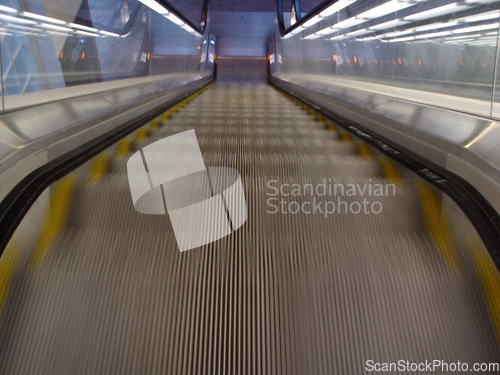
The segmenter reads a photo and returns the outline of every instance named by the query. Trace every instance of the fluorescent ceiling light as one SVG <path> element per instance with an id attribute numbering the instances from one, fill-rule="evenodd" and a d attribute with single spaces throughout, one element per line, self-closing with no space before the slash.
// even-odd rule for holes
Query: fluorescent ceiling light
<path id="1" fill-rule="evenodd" d="M 330 27 L 323 29 L 316 32 L 315 34 L 318 35 L 326 35 L 331 34 L 339 30 L 338 28 Z"/>
<path id="2" fill-rule="evenodd" d="M 497 38 L 485 37 L 481 37 L 483 38 L 476 39 L 480 41 L 485 41 L 496 42 L 497 40 Z"/>
<path id="3" fill-rule="evenodd" d="M 186 24 L 185 24 L 181 27 L 185 30 L 191 33 L 194 33 L 195 30 L 190 26 Z"/>
<path id="4" fill-rule="evenodd" d="M 307 28 L 312 26 L 320 22 L 323 18 L 318 15 L 316 15 L 316 16 L 312 18 L 303 24 L 303 26 Z"/>
<path id="5" fill-rule="evenodd" d="M 449 32 L 447 31 L 441 31 L 443 32 L 439 32 L 424 34 L 415 36 L 415 39 L 425 39 L 449 35 Z"/>
<path id="6" fill-rule="evenodd" d="M 299 27 L 290 32 L 290 34 L 294 35 L 298 33 L 299 33 L 305 29 L 305 27 L 301 26 L 299 26 Z"/>
<path id="7" fill-rule="evenodd" d="M 368 29 L 362 29 L 360 30 L 354 31 L 347 34 L 346 35 L 350 36 L 354 36 L 363 35 L 369 33 L 373 32 L 372 31 Z"/>
<path id="8" fill-rule="evenodd" d="M 330 40 L 342 40 L 348 38 L 344 35 L 337 35 L 339 36 L 335 36 L 329 39 Z"/>
<path id="9" fill-rule="evenodd" d="M 464 43 L 469 42 L 475 40 L 470 38 L 466 39 L 455 40 L 450 38 L 446 38 L 443 40 L 447 43 Z"/>
<path id="10" fill-rule="evenodd" d="M 397 20 L 391 20 L 393 21 L 384 22 L 384 23 L 373 26 L 370 27 L 371 30 L 382 30 L 392 28 L 408 23 L 407 21 Z"/>
<path id="11" fill-rule="evenodd" d="M 70 23 L 69 26 L 73 28 L 84 30 L 91 32 L 96 32 L 100 31 L 94 28 L 93 28 L 78 24 Z"/>
<path id="12" fill-rule="evenodd" d="M 465 33 L 478 31 L 492 29 L 500 27 L 498 21 L 497 23 L 487 24 L 488 25 L 483 25 L 468 27 L 460 29 L 453 30 L 452 33 L 456 34 L 461 33 Z"/>
<path id="13" fill-rule="evenodd" d="M 469 8 L 469 6 L 465 5 L 458 5 L 454 3 L 435 8 L 425 11 L 421 12 L 405 17 L 406 20 L 415 21 L 424 20 L 444 15 L 452 13 Z"/>
<path id="14" fill-rule="evenodd" d="M 32 27 L 28 27 L 20 25 L 11 25 L 10 28 L 11 29 L 23 30 L 32 31 L 37 31 L 38 29 Z"/>
<path id="15" fill-rule="evenodd" d="M 444 39 L 451 40 L 460 40 L 474 38 L 481 36 L 481 34 L 475 34 L 471 35 L 467 35 L 453 36 L 451 36 Z"/>
<path id="16" fill-rule="evenodd" d="M 67 32 L 71 32 L 72 30 L 71 28 L 58 26 L 45 23 L 43 23 L 42 22 L 41 27 L 52 30 L 59 31 Z"/>
<path id="17" fill-rule="evenodd" d="M 492 19 L 499 18 L 500 16 L 500 15 L 499 11 L 492 11 L 494 12 L 489 12 L 480 14 L 466 18 L 465 17 L 464 22 L 474 22 Z"/>
<path id="18" fill-rule="evenodd" d="M 374 19 L 388 14 L 392 14 L 398 11 L 414 5 L 413 3 L 408 2 L 404 2 L 397 0 L 391 0 L 374 8 L 373 8 L 358 15 L 357 14 L 357 18 Z"/>
<path id="19" fill-rule="evenodd" d="M 415 37 L 413 36 L 409 36 L 411 37 L 406 37 L 400 38 L 389 40 L 389 42 L 401 42 L 411 40 L 415 40 Z"/>
<path id="20" fill-rule="evenodd" d="M 180 26 L 184 25 L 184 22 L 178 18 L 178 17 L 173 14 L 169 14 L 165 15 L 165 17 L 175 24 Z"/>
<path id="21" fill-rule="evenodd" d="M 483 4 L 492 3 L 497 1 L 499 0 L 465 0 L 465 3 L 469 4 L 473 3 L 474 4 Z"/>
<path id="22" fill-rule="evenodd" d="M 434 23 L 432 24 L 421 26 L 414 29 L 417 32 L 431 30 L 454 26 L 458 24 L 458 22 L 454 21 L 452 22 Z"/>
<path id="23" fill-rule="evenodd" d="M 81 31 L 79 30 L 74 32 L 78 33 L 76 34 L 87 36 L 91 36 L 93 37 L 98 36 L 96 34 L 84 31 Z"/>
<path id="24" fill-rule="evenodd" d="M 283 39 L 287 39 L 299 33 L 304 30 L 304 27 L 300 26 L 299 27 L 295 29 L 283 37 Z"/>
<path id="25" fill-rule="evenodd" d="M 55 35 L 59 35 L 67 37 L 68 35 L 68 33 L 64 33 L 56 31 L 49 31 L 50 34 Z"/>
<path id="26" fill-rule="evenodd" d="M 467 42 L 474 45 L 496 45 L 496 41 L 488 41 L 474 40 L 476 41 Z"/>
<path id="27" fill-rule="evenodd" d="M 354 17 L 353 17 L 342 21 L 334 25 L 333 26 L 340 29 L 346 28 L 360 24 L 366 22 L 366 20 L 362 19 L 358 19 Z"/>
<path id="28" fill-rule="evenodd" d="M 304 39 L 310 40 L 311 39 L 316 39 L 320 37 L 320 35 L 317 35 L 313 33 L 314 34 L 311 34 L 303 38 Z"/>
<path id="29" fill-rule="evenodd" d="M 154 0 L 138 0 L 143 4 L 161 15 L 165 15 L 169 14 L 168 10 L 167 10 L 161 5 Z"/>
<path id="30" fill-rule="evenodd" d="M 0 6 L 0 11 L 3 11 L 9 13 L 17 13 L 17 10 L 13 8 L 1 5 Z"/>
<path id="31" fill-rule="evenodd" d="M 60 24 L 64 24 L 67 23 L 61 20 L 48 17 L 28 12 L 22 12 L 21 15 L 27 17 L 53 23 Z"/>
<path id="32" fill-rule="evenodd" d="M 335 13 L 336 13 L 345 8 L 354 2 L 356 0 L 340 0 L 330 6 L 320 13 L 319 15 L 324 18 L 330 16 Z"/>
<path id="33" fill-rule="evenodd" d="M 409 30 L 399 31 L 387 33 L 382 36 L 385 37 L 395 37 L 404 35 L 409 34 L 414 32 L 414 30 L 410 30 L 412 29 Z"/>
<path id="34" fill-rule="evenodd" d="M 99 33 L 106 36 L 118 37 L 121 35 L 114 33 L 113 33 L 106 31 L 102 30 L 99 30 Z"/>
<path id="35" fill-rule="evenodd" d="M 34 21 L 21 18 L 17 17 L 7 16 L 9 15 L 4 15 L 0 14 L 0 19 L 16 23 L 31 24 L 37 24 Z"/>

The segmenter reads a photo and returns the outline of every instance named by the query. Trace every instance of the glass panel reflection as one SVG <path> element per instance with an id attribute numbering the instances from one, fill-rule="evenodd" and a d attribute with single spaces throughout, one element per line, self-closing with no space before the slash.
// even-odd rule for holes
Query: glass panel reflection
<path id="1" fill-rule="evenodd" d="M 385 94 L 491 117 L 500 12 L 500 2 L 489 0 L 442 1 L 410 0 L 369 1 L 339 0 L 284 37 L 282 41 L 283 63 L 279 70 L 282 74 L 301 75 L 301 79 L 334 84 L 350 85 Z M 370 86 L 358 84 L 356 80 L 374 84 Z M 393 90 L 394 85 L 402 90 Z M 438 96 L 424 94 L 431 93 Z"/>
<path id="2" fill-rule="evenodd" d="M 103 82 L 121 79 L 145 77 L 154 74 L 177 73 L 193 73 L 199 71 L 203 36 L 182 21 L 179 17 L 154 1 L 148 0 L 70 0 L 62 2 L 58 0 L 26 0 L 21 2 L 17 0 L 2 0 L 0 7 L 0 27 L 3 95 L 6 110 L 19 107 L 23 101 L 23 95 L 30 95 L 29 103 L 36 103 L 38 99 L 34 95 L 42 90 L 61 89 L 84 84 Z M 44 102 L 46 94 L 40 94 L 40 102 Z"/>

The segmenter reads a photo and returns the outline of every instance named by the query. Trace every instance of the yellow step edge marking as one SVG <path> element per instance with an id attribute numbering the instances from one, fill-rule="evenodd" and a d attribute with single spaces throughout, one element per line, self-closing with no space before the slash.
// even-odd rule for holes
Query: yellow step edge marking
<path id="1" fill-rule="evenodd" d="M 122 157 L 126 155 L 131 151 L 132 143 L 132 139 L 130 138 L 126 138 L 119 142 L 117 149 L 117 157 Z"/>
<path id="2" fill-rule="evenodd" d="M 340 137 L 343 142 L 347 144 L 353 143 L 352 142 L 350 135 L 344 130 L 341 130 L 340 133 Z"/>
<path id="3" fill-rule="evenodd" d="M 152 130 L 156 129 L 159 125 L 159 120 L 157 119 L 155 119 L 150 122 L 150 129 Z"/>
<path id="4" fill-rule="evenodd" d="M 446 215 L 442 212 L 442 203 L 438 196 L 431 188 L 421 181 L 417 181 L 416 186 L 425 227 L 428 234 L 438 249 L 441 255 L 450 269 L 454 271 L 460 271 L 460 267 L 458 253 L 454 243 L 450 232 Z"/>
<path id="5" fill-rule="evenodd" d="M 331 131 L 336 132 L 337 130 L 335 124 L 332 122 L 327 122 L 327 128 Z"/>
<path id="6" fill-rule="evenodd" d="M 166 121 L 168 118 L 170 114 L 168 113 L 170 112 L 166 112 L 164 113 L 160 116 L 160 120 L 162 123 Z"/>
<path id="7" fill-rule="evenodd" d="M 383 177 L 398 187 L 399 186 L 401 185 L 401 177 L 398 170 L 394 164 L 390 161 L 388 159 L 381 157 L 380 161 Z"/>
<path id="8" fill-rule="evenodd" d="M 358 155 L 367 160 L 371 160 L 372 158 L 371 152 L 369 148 L 366 144 L 362 142 L 358 142 L 357 144 L 358 148 Z"/>
<path id="9" fill-rule="evenodd" d="M 203 91 L 207 90 L 210 86 L 214 84 L 213 82 L 200 89 L 196 92 L 192 94 L 185 99 L 175 105 L 160 116 L 159 122 L 164 122 L 172 115 L 179 111 L 184 106 L 201 94 Z M 156 127 L 151 127 L 152 130 Z"/>
<path id="10" fill-rule="evenodd" d="M 35 267 L 41 264 L 46 258 L 50 252 L 54 244 L 65 225 L 76 183 L 76 176 L 69 176 L 61 182 L 55 185 L 55 186 L 51 192 L 50 204 L 48 212 L 36 244 L 30 263 L 31 267 Z"/>
<path id="11" fill-rule="evenodd" d="M 92 163 L 89 175 L 88 182 L 92 184 L 94 184 L 98 182 L 102 176 L 106 173 L 109 161 L 109 155 L 105 153 L 103 153 L 94 158 L 94 159 Z"/>
<path id="12" fill-rule="evenodd" d="M 0 318 L 1 320 L 3 309 L 4 309 L 9 292 L 11 283 L 16 269 L 19 256 L 21 252 L 21 245 L 15 241 L 11 240 L 5 249 L 0 259 Z"/>
<path id="13" fill-rule="evenodd" d="M 147 136 L 147 129 L 144 127 L 143 127 L 139 129 L 138 130 L 136 134 L 135 139 L 136 141 L 140 141 L 146 138 Z"/>
<path id="14" fill-rule="evenodd" d="M 488 254 L 478 246 L 472 244 L 471 248 L 475 267 L 486 304 L 490 318 L 494 327 L 499 345 L 500 343 L 500 274 Z"/>

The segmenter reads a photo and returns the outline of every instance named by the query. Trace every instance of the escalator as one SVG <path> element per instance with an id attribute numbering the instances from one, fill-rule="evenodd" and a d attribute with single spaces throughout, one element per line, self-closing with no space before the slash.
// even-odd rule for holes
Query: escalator
<path id="1" fill-rule="evenodd" d="M 10 287 L 1 316 L 0 373 L 5 374 L 156 374 L 360 374 L 368 371 L 368 363 L 424 362 L 435 359 L 448 363 L 495 363 L 499 357 L 495 331 L 474 269 L 465 265 L 463 247 L 443 245 L 436 238 L 452 241 L 449 228 L 443 225 L 432 228 L 427 224 L 442 213 L 435 203 L 447 199 L 417 176 L 377 152 L 317 112 L 268 84 L 225 79 L 219 72 L 218 81 L 142 127 L 51 186 L 39 199 L 47 199 L 45 225 L 37 232 L 32 255 L 18 260 L 19 266 L 9 282 Z M 246 223 L 227 236 L 194 249 L 180 252 L 169 216 L 141 214 L 134 209 L 127 173 L 127 162 L 134 153 L 155 142 L 191 129 L 195 132 L 205 166 L 234 168 L 241 176 L 247 215 Z M 448 373 L 441 368 L 435 373 Z"/>

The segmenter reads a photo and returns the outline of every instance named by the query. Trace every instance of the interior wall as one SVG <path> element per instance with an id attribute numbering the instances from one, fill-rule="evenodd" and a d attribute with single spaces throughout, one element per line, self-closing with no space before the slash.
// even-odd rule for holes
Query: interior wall
<path id="1" fill-rule="evenodd" d="M 227 82 L 244 83 L 267 83 L 267 59 L 263 58 L 239 58 L 223 57 L 217 59 L 217 81 L 227 83 Z"/>
<path id="2" fill-rule="evenodd" d="M 267 46 L 270 38 L 274 31 L 274 26 L 275 12 L 247 12 L 213 11 L 210 13 L 211 21 L 211 32 L 217 36 L 217 56 L 224 57 L 267 57 Z"/>

